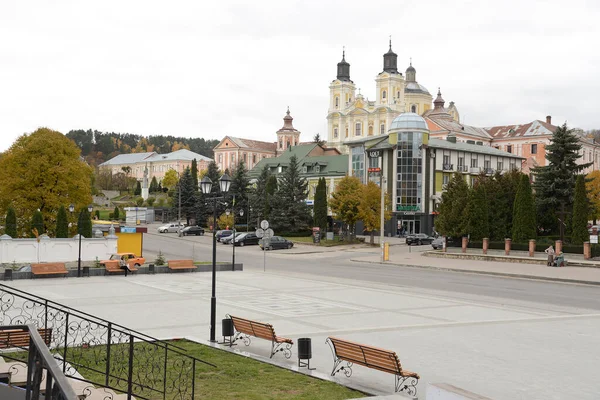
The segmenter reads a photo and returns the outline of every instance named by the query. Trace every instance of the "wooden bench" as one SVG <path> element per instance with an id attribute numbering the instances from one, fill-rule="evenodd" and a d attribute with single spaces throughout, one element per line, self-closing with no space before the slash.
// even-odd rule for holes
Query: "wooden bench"
<path id="1" fill-rule="evenodd" d="M 120 266 L 118 262 L 116 263 L 107 263 L 105 266 L 105 274 L 121 273 L 125 273 L 125 269 L 124 269 Z M 129 272 L 136 272 L 139 270 L 133 265 L 129 265 Z"/>
<path id="2" fill-rule="evenodd" d="M 337 372 L 342 371 L 349 378 L 352 374 L 352 365 L 356 364 L 388 373 L 394 374 L 395 378 L 395 392 L 403 391 L 412 396 L 416 396 L 417 389 L 416 386 L 420 377 L 417 373 L 411 372 L 403 369 L 396 353 L 392 351 L 353 342 L 333 337 L 328 337 L 326 342 L 328 342 L 332 350 L 334 359 L 334 364 L 331 375 L 334 376 Z M 346 365 L 340 367 L 341 361 L 346 361 Z"/>
<path id="3" fill-rule="evenodd" d="M 260 322 L 227 315 L 232 320 L 234 328 L 237 332 L 233 340 L 234 343 L 237 340 L 242 339 L 246 346 L 250 345 L 250 336 L 252 336 L 270 341 L 271 341 L 271 350 L 270 359 L 278 352 L 283 352 L 285 357 L 289 359 L 291 356 L 291 347 L 293 343 L 292 339 L 277 336 L 272 325 Z"/>
<path id="4" fill-rule="evenodd" d="M 169 270 L 173 271 L 174 270 L 192 270 L 197 269 L 197 266 L 195 266 L 193 260 L 189 259 L 190 260 L 169 260 L 168 262 L 168 266 Z"/>
<path id="5" fill-rule="evenodd" d="M 18 329 L 11 329 L 9 330 L 0 330 L 0 349 L 19 348 L 28 347 L 30 343 L 30 335 L 28 330 Z M 48 347 L 50 345 L 52 334 L 52 328 L 44 329 L 46 328 L 38 328 L 38 332 Z"/>
<path id="6" fill-rule="evenodd" d="M 39 264 L 31 264 L 31 272 L 34 277 L 39 276 L 63 275 L 66 277 L 68 273 L 64 263 L 41 263 Z"/>

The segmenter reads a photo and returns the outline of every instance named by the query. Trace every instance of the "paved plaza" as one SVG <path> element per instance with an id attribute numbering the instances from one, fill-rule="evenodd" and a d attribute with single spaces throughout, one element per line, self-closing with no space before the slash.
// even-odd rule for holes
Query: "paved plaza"
<path id="1" fill-rule="evenodd" d="M 229 314 L 272 323 L 278 335 L 294 338 L 311 337 L 313 346 L 312 366 L 324 374 L 332 370 L 332 354 L 324 340 L 331 335 L 396 351 L 405 368 L 420 373 L 419 397 L 424 399 L 427 382 L 445 382 L 494 399 L 597 399 L 600 387 L 595 366 L 600 365 L 600 311 L 522 302 L 505 302 L 485 297 L 464 299 L 427 290 L 306 274 L 252 270 L 241 272 L 218 272 L 217 295 L 218 336 L 220 332 L 220 319 Z M 178 273 L 172 274 L 31 280 L 13 281 L 11 285 L 163 339 L 182 337 L 204 340 L 209 338 L 211 273 Z M 376 393 L 393 393 L 393 376 L 355 365 L 352 378 L 340 377 L 339 381 L 358 385 Z M 250 347 L 240 346 L 236 348 L 264 357 L 269 357 L 270 343 L 254 338 Z M 278 354 L 274 358 L 290 367 L 297 362 L 296 346 L 290 361 Z M 274 260 L 286 259 L 284 255 L 273 255 Z"/>

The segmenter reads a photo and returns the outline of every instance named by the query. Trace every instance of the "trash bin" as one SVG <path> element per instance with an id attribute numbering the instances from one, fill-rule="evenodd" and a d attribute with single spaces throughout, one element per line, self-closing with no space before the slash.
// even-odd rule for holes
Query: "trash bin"
<path id="1" fill-rule="evenodd" d="M 155 265 L 153 264 L 149 264 L 149 268 L 148 270 L 149 274 L 155 274 Z"/>
<path id="2" fill-rule="evenodd" d="M 234 329 L 233 322 L 231 318 L 225 318 L 223 319 L 222 320 L 222 329 L 223 343 L 221 344 L 229 344 L 229 346 L 233 346 L 232 338 L 234 335 Z M 228 338 L 227 340 L 225 339 Z"/>
<path id="3" fill-rule="evenodd" d="M 310 360 L 312 357 L 311 338 L 298 338 L 298 367 L 306 367 L 310 370 L 315 369 L 310 367 Z M 301 361 L 306 359 L 306 362 Z"/>
<path id="4" fill-rule="evenodd" d="M 9 268 L 6 268 L 4 272 L 4 280 L 13 280 L 12 275 L 13 270 Z"/>

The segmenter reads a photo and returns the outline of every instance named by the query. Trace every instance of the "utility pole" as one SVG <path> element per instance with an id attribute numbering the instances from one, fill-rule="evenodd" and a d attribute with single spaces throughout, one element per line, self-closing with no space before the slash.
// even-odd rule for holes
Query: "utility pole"
<path id="1" fill-rule="evenodd" d="M 383 169 L 380 173 L 380 188 L 381 192 L 380 207 L 380 240 L 381 262 L 384 263 L 384 213 L 385 197 L 384 184 Z"/>

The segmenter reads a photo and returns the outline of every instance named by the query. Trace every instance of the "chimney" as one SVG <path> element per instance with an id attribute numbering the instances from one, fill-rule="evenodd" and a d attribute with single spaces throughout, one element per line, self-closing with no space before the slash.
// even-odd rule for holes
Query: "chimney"
<path id="1" fill-rule="evenodd" d="M 546 117 L 546 122 L 547 124 L 551 124 L 551 119 L 553 118 L 549 115 L 547 116 Z"/>

